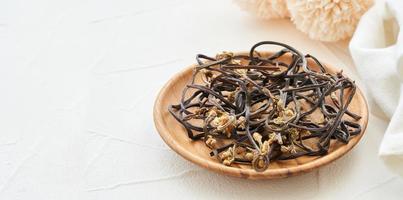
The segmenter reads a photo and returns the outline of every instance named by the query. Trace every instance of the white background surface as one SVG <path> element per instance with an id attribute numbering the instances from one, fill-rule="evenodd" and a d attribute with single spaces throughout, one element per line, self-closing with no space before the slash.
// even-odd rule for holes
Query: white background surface
<path id="1" fill-rule="evenodd" d="M 0 200 L 27 199 L 49 200 L 60 199 L 224 199 L 393 199 L 401 199 L 403 195 L 403 179 L 389 173 L 377 155 L 379 144 L 387 124 L 385 117 L 372 106 L 369 126 L 361 142 L 349 154 L 333 163 L 309 174 L 280 180 L 252 181 L 218 175 L 198 167 L 181 158 L 165 145 L 154 128 L 152 117 L 153 103 L 158 91 L 172 75 L 193 62 L 196 53 L 214 54 L 224 50 L 238 51 L 247 50 L 255 43 L 264 40 L 275 40 L 288 43 L 303 51 L 342 68 L 361 85 L 353 66 L 347 48 L 347 42 L 328 44 L 310 40 L 287 20 L 264 22 L 255 19 L 242 12 L 230 1 L 199 0 L 143 1 L 124 0 L 114 1 L 77 0 L 73 1 L 0 1 Z"/>

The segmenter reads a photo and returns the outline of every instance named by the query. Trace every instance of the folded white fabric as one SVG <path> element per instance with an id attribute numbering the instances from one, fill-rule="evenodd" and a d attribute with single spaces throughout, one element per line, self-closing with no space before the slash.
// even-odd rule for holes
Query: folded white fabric
<path id="1" fill-rule="evenodd" d="M 379 150 L 379 155 L 383 158 L 390 169 L 403 176 L 403 10 L 403 1 L 389 0 L 377 2 L 362 18 L 350 43 L 350 50 L 357 69 L 362 79 L 366 85 L 370 95 L 390 119 L 390 122 L 385 134 Z"/>

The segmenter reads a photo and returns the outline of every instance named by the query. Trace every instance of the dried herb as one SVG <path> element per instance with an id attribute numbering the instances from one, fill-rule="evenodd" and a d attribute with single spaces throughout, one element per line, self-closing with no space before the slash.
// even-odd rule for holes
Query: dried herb
<path id="1" fill-rule="evenodd" d="M 303 156 L 321 156 L 328 153 L 331 140 L 337 140 L 344 143 L 348 143 L 351 137 L 360 133 L 362 128 L 355 122 L 361 118 L 347 109 L 357 89 L 355 83 L 340 72 L 336 74 L 328 73 L 323 65 L 314 57 L 310 55 L 304 55 L 293 47 L 282 43 L 270 41 L 264 41 L 253 46 L 248 55 L 235 55 L 230 52 L 223 52 L 214 58 L 203 55 L 196 55 L 197 64 L 194 70 L 191 82 L 185 87 L 179 104 L 170 106 L 169 111 L 186 130 L 189 137 L 193 140 L 203 140 L 212 151 L 210 155 L 215 157 L 226 166 L 234 163 L 249 164 L 257 171 L 264 171 L 272 160 L 284 160 L 297 158 Z M 284 48 L 269 56 L 264 57 L 254 49 L 263 45 L 275 45 Z M 311 59 L 316 66 L 310 66 L 307 61 Z M 291 59 L 283 59 L 287 54 Z"/>

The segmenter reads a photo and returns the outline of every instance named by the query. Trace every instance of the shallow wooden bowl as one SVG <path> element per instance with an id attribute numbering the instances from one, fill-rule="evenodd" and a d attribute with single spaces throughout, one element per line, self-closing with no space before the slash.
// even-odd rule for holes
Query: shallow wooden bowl
<path id="1" fill-rule="evenodd" d="M 365 132 L 368 120 L 368 110 L 367 103 L 359 87 L 349 107 L 349 110 L 363 117 L 358 121 L 362 128 L 362 132 L 358 135 L 352 138 L 347 145 L 332 140 L 328 155 L 317 157 L 319 156 L 312 157 L 304 156 L 296 159 L 284 161 L 275 161 L 271 162 L 268 169 L 263 172 L 257 172 L 246 165 L 238 165 L 226 166 L 218 162 L 215 157 L 209 157 L 210 149 L 206 147 L 203 141 L 193 141 L 189 139 L 183 127 L 171 115 L 168 111 L 168 106 L 179 102 L 183 88 L 188 84 L 191 78 L 193 69 L 196 65 L 192 65 L 179 73 L 169 80 L 160 92 L 155 102 L 154 109 L 154 123 L 162 139 L 175 151 L 184 158 L 205 168 L 222 174 L 251 179 L 267 179 L 288 177 L 308 172 L 327 164 L 339 158 L 345 154 L 357 144 Z M 326 64 L 325 66 L 329 73 L 335 73 L 341 70 Z M 307 61 L 311 67 L 316 65 L 310 60 Z M 289 56 L 286 55 L 281 59 L 290 60 Z M 264 52 L 263 54 L 270 55 L 270 52 Z"/>

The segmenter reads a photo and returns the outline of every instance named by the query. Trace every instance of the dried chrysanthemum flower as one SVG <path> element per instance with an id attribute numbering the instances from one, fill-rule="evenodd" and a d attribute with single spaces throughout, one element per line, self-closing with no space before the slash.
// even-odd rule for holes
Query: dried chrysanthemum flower
<path id="1" fill-rule="evenodd" d="M 269 153 L 270 145 L 269 141 L 264 141 L 260 148 L 261 154 L 262 155 L 267 155 Z"/>
<path id="2" fill-rule="evenodd" d="M 216 59 L 218 60 L 230 58 L 234 56 L 234 53 L 233 52 L 223 51 L 223 52 L 216 55 Z"/>
<path id="3" fill-rule="evenodd" d="M 292 142 L 292 144 L 287 146 L 283 145 L 282 145 L 280 150 L 281 150 L 282 153 L 296 153 L 297 151 L 295 146 Z"/>
<path id="4" fill-rule="evenodd" d="M 283 144 L 283 139 L 281 134 L 279 133 L 270 133 L 269 136 L 269 141 L 268 139 L 269 144 L 271 144 L 275 142 L 277 142 L 279 144 Z"/>
<path id="5" fill-rule="evenodd" d="M 299 134 L 300 134 L 298 129 L 294 128 L 290 128 L 288 131 L 290 137 L 292 141 L 294 141 L 298 139 L 299 138 Z"/>
<path id="6" fill-rule="evenodd" d="M 277 124 L 278 125 L 282 125 L 287 123 L 295 117 L 295 113 L 291 108 L 287 107 L 288 108 L 283 108 L 283 106 L 279 106 L 279 104 L 277 107 L 279 112 L 277 113 L 279 113 L 278 117 L 277 117 L 273 119 L 273 123 Z M 281 102 L 280 100 L 279 102 Z"/>
<path id="7" fill-rule="evenodd" d="M 247 71 L 249 70 L 245 69 L 235 69 L 234 72 L 241 76 L 246 76 L 247 75 Z"/>
<path id="8" fill-rule="evenodd" d="M 237 121 L 235 116 L 227 113 L 220 113 L 212 120 L 211 125 L 217 129 L 219 131 L 225 134 L 229 138 L 231 135 L 232 131 L 236 126 Z"/>
<path id="9" fill-rule="evenodd" d="M 255 155 L 252 161 L 252 164 L 253 168 L 257 171 L 263 171 L 267 169 L 268 168 L 269 160 L 267 160 L 265 156 L 261 155 L 257 155 L 256 157 Z"/>
<path id="10" fill-rule="evenodd" d="M 251 152 L 249 152 L 245 154 L 244 158 L 249 161 L 252 161 L 254 157 L 254 154 Z"/>
<path id="11" fill-rule="evenodd" d="M 317 40 L 326 41 L 328 42 L 341 40 L 350 37 L 353 33 L 360 18 L 365 12 L 373 4 L 373 0 L 287 0 L 287 4 L 292 20 L 298 29 L 308 34 L 310 38 Z"/>
<path id="12" fill-rule="evenodd" d="M 256 132 L 252 134 L 253 139 L 259 144 L 260 147 L 262 144 L 262 137 L 260 133 Z"/>
<path id="13" fill-rule="evenodd" d="M 295 128 L 289 128 L 287 131 L 289 135 L 288 136 L 290 137 L 291 141 L 295 142 L 296 141 L 301 137 L 303 137 L 311 135 L 311 132 L 307 130 Z"/>
<path id="14" fill-rule="evenodd" d="M 265 19 L 273 19 L 284 18 L 289 16 L 289 12 L 286 5 L 286 1 L 284 0 L 234 0 L 241 8 L 242 9 L 248 12 L 256 15 L 260 18 Z"/>
<path id="15" fill-rule="evenodd" d="M 234 147 L 233 149 L 233 147 L 229 147 L 227 150 L 222 153 L 220 157 L 222 161 L 223 164 L 228 166 L 232 164 L 232 163 L 235 159 Z"/>
<path id="16" fill-rule="evenodd" d="M 230 63 L 236 65 L 242 65 L 241 62 L 241 60 L 235 59 L 231 59 Z"/>
<path id="17" fill-rule="evenodd" d="M 260 155 L 267 155 L 269 153 L 270 145 L 273 141 L 273 140 L 268 139 L 270 140 L 263 141 L 262 138 L 263 138 L 261 134 L 257 132 L 256 132 L 252 134 L 253 139 L 257 142 L 260 149 Z"/>
<path id="18" fill-rule="evenodd" d="M 239 90 L 235 90 L 233 91 L 224 91 L 223 90 L 222 95 L 226 97 L 228 101 L 233 102 L 235 101 L 235 96 L 238 91 Z"/>
<path id="19" fill-rule="evenodd" d="M 245 129 L 246 127 L 245 122 L 246 124 L 246 118 L 244 116 L 240 116 L 237 121 L 237 126 L 242 129 Z"/>
<path id="20" fill-rule="evenodd" d="M 233 64 L 240 66 L 246 66 L 250 64 L 250 61 L 245 59 L 238 59 L 235 58 L 231 59 L 230 63 Z"/>
<path id="21" fill-rule="evenodd" d="M 217 142 L 217 140 L 210 135 L 208 135 L 206 140 L 205 141 L 206 145 L 211 148 L 215 148 L 215 146 Z"/>

